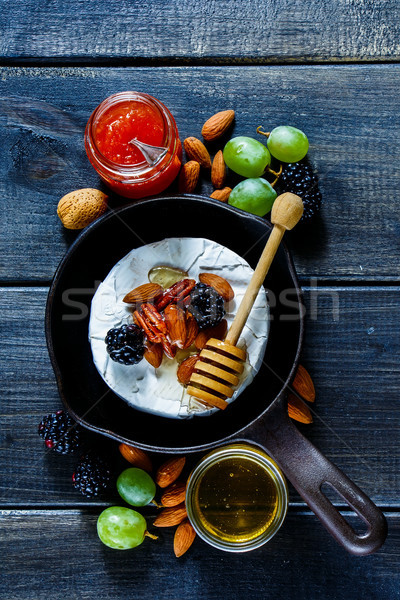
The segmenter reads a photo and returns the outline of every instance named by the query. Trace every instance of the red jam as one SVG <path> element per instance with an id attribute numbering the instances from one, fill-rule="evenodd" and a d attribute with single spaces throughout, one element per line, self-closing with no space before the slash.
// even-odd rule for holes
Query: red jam
<path id="1" fill-rule="evenodd" d="M 109 160 L 119 164 L 130 165 L 140 164 L 143 160 L 143 154 L 130 141 L 135 138 L 147 144 L 154 146 L 161 146 L 164 138 L 164 122 L 159 112 L 149 105 L 139 102 L 123 102 L 108 109 L 103 115 L 97 126 L 95 134 L 96 145 L 101 153 Z"/>
<path id="2" fill-rule="evenodd" d="M 133 92 L 123 92 L 110 97 L 100 104 L 91 116 L 87 125 L 85 135 L 85 148 L 91 163 L 105 183 L 120 195 L 131 198 L 139 198 L 160 193 L 168 187 L 178 174 L 181 163 L 182 150 L 175 121 L 166 107 L 150 95 Z M 150 161 L 131 140 L 136 140 L 151 147 L 166 149 L 158 151 L 158 155 Z"/>

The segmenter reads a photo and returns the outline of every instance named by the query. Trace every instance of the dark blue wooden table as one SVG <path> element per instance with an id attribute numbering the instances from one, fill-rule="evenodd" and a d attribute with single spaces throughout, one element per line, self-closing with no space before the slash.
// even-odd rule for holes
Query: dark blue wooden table
<path id="1" fill-rule="evenodd" d="M 1 374 L 0 417 L 2 582 L 0 596 L 6 600 L 48 598 L 202 600 L 286 597 L 311 600 L 399 598 L 400 517 L 400 333 L 400 202 L 399 3 L 394 0 L 328 1 L 225 0 L 176 2 L 113 0 L 106 2 L 1 0 L 0 93 L 0 184 Z M 61 406 L 45 343 L 44 314 L 49 284 L 60 260 L 76 236 L 64 230 L 55 212 L 59 198 L 73 189 L 99 186 L 99 179 L 87 161 L 83 146 L 83 131 L 90 112 L 110 93 L 130 89 L 147 92 L 162 100 L 174 114 L 182 138 L 200 135 L 201 124 L 214 112 L 232 107 L 237 112 L 233 134 L 254 136 L 258 124 L 268 128 L 287 122 L 307 132 L 311 143 L 309 156 L 318 172 L 325 203 L 320 216 L 305 236 L 295 232 L 288 240 L 305 293 L 307 331 L 302 361 L 313 376 L 317 392 L 313 424 L 301 430 L 384 510 L 390 527 L 387 542 L 376 554 L 361 559 L 349 555 L 333 541 L 292 488 L 289 514 L 281 530 L 268 545 L 245 555 L 223 554 L 198 540 L 180 561 L 172 553 L 172 531 L 165 530 L 158 541 L 125 553 L 108 550 L 97 539 L 94 523 L 105 502 L 86 500 L 73 489 L 70 481 L 74 460 L 45 451 L 36 430 L 42 416 Z M 204 180 L 197 191 L 209 196 L 212 187 Z"/>

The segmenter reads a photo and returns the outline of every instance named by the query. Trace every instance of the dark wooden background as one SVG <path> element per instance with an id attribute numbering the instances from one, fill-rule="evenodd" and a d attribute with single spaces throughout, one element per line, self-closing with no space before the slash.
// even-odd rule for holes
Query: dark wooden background
<path id="1" fill-rule="evenodd" d="M 0 452 L 2 468 L 0 511 L 3 576 L 0 597 L 5 599 L 78 598 L 132 598 L 174 600 L 255 599 L 279 597 L 314 600 L 399 599 L 400 518 L 400 335 L 400 242 L 400 65 L 400 3 L 395 0 L 211 0 L 168 1 L 0 0 L 0 26 L 0 229 L 1 341 Z M 41 416 L 61 406 L 44 339 L 44 312 L 49 283 L 57 266 L 76 234 L 64 230 L 55 214 L 59 198 L 75 188 L 99 186 L 99 179 L 88 163 L 83 146 L 83 131 L 90 112 L 109 94 L 129 89 L 148 92 L 167 104 L 175 116 L 181 136 L 199 135 L 202 122 L 217 110 L 236 109 L 235 134 L 254 135 L 256 127 L 290 123 L 306 131 L 311 143 L 309 155 L 319 173 L 325 204 L 311 231 L 294 233 L 289 240 L 309 308 L 317 297 L 317 317 L 307 316 L 307 333 L 302 360 L 314 377 L 317 393 L 313 425 L 302 428 L 306 435 L 382 507 L 390 524 L 387 542 L 377 554 L 359 559 L 348 555 L 329 536 L 293 490 L 287 521 L 273 540 L 258 551 L 236 556 L 216 551 L 198 540 L 182 560 L 172 556 L 172 532 L 165 531 L 158 542 L 147 541 L 133 552 L 107 550 L 97 539 L 94 522 L 105 503 L 83 499 L 70 485 L 74 460 L 45 451 L 35 431 Z M 339 319 L 332 313 L 332 291 L 339 300 Z M 210 194 L 209 184 L 203 183 L 198 192 Z"/>

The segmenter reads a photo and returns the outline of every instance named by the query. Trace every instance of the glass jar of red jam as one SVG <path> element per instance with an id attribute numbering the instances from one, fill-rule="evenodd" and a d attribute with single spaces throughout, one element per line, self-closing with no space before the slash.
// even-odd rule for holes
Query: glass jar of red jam
<path id="1" fill-rule="evenodd" d="M 89 160 L 104 182 L 119 195 L 136 199 L 157 194 L 165 190 L 174 180 L 180 169 L 182 157 L 182 148 L 176 124 L 169 110 L 157 99 L 147 94 L 130 91 L 113 94 L 103 101 L 93 112 L 87 124 L 85 132 L 85 147 Z"/>

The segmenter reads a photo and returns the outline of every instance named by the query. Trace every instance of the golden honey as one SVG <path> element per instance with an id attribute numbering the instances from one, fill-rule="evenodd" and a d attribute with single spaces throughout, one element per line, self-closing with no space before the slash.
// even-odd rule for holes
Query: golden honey
<path id="1" fill-rule="evenodd" d="M 188 276 L 187 272 L 181 269 L 163 265 L 159 265 L 153 267 L 148 274 L 149 281 L 152 283 L 156 283 L 160 285 L 165 289 L 170 287 L 179 281 L 187 277 Z"/>
<path id="2" fill-rule="evenodd" d="M 235 444 L 215 450 L 205 457 L 191 474 L 187 491 L 187 505 L 189 518 L 197 532 L 206 541 L 219 548 L 232 551 L 240 551 L 249 550 L 264 543 L 277 531 L 286 513 L 287 503 L 287 489 L 283 476 L 278 467 L 271 458 L 258 448 L 243 444 Z"/>

